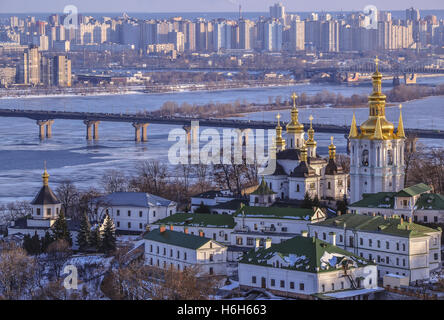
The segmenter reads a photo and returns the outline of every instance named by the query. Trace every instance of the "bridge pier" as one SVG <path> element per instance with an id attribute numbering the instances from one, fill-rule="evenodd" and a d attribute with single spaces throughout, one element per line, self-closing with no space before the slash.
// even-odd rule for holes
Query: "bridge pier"
<path id="1" fill-rule="evenodd" d="M 350 144 L 351 146 L 349 135 L 345 134 L 344 137 L 347 141 L 347 145 L 346 150 L 348 155 L 350 155 L 351 151 Z"/>
<path id="2" fill-rule="evenodd" d="M 147 142 L 147 128 L 149 124 L 150 123 L 133 123 L 133 127 L 135 128 L 135 141 L 138 142 Z"/>
<path id="3" fill-rule="evenodd" d="M 236 129 L 240 131 L 238 131 L 238 144 L 241 146 L 245 146 L 248 144 L 249 134 L 251 131 L 251 129 Z"/>
<path id="4" fill-rule="evenodd" d="M 89 141 L 93 140 L 98 140 L 99 138 L 98 132 L 99 134 L 98 127 L 100 121 L 97 121 L 85 120 L 84 123 L 86 126 L 86 139 Z"/>
<path id="5" fill-rule="evenodd" d="M 51 138 L 52 136 L 52 126 L 54 122 L 54 120 L 37 120 L 36 122 L 39 127 L 39 136 L 40 140 L 44 140 L 46 136 L 46 138 Z"/>
<path id="6" fill-rule="evenodd" d="M 197 129 L 198 131 L 198 127 L 196 127 L 188 125 L 184 125 L 183 128 L 186 132 L 187 136 L 187 144 L 190 145 L 193 143 L 198 143 L 198 138 L 199 140 Z"/>

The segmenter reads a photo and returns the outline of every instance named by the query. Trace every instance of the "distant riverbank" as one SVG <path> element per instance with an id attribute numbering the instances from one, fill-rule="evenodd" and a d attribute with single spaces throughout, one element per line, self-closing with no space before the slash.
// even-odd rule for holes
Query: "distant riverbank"
<path id="1" fill-rule="evenodd" d="M 149 86 L 141 85 L 137 85 L 117 88 L 111 87 L 106 88 L 102 87 L 82 88 L 61 88 L 53 90 L 45 88 L 20 88 L 0 89 L 0 99 L 29 98 L 69 97 L 78 96 L 107 96 L 131 94 L 157 94 L 200 91 L 205 92 L 220 91 L 242 89 L 268 88 L 279 87 L 287 87 L 299 84 L 305 84 L 309 81 L 297 81 L 289 80 L 290 81 L 249 82 L 244 83 L 240 82 L 234 83 L 229 82 L 209 84 L 186 84 Z"/>

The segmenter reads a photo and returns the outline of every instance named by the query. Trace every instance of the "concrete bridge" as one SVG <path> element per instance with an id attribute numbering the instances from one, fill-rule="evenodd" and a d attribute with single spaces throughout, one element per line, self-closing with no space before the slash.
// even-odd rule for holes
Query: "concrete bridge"
<path id="1" fill-rule="evenodd" d="M 0 117 L 26 118 L 35 120 L 38 127 L 38 132 L 40 139 L 50 138 L 53 134 L 52 130 L 52 126 L 55 120 L 76 120 L 83 121 L 86 127 L 86 140 L 99 140 L 99 124 L 102 122 L 126 122 L 133 125 L 135 132 L 135 141 L 140 142 L 146 142 L 148 137 L 147 133 L 149 124 L 158 124 L 180 126 L 190 135 L 192 121 L 199 121 L 199 126 L 203 127 L 222 128 L 230 128 L 243 130 L 254 129 L 275 129 L 277 123 L 273 121 L 257 121 L 230 119 L 211 119 L 184 117 L 156 116 L 149 113 L 137 113 L 131 114 L 76 112 L 60 111 L 27 110 L 13 109 L 0 109 Z M 444 131 L 420 129 L 406 129 L 406 134 L 421 138 L 444 139 Z M 312 124 L 315 132 L 346 134 L 350 131 L 350 126 L 344 126 L 328 124 Z M 307 129 L 310 124 L 303 124 Z"/>

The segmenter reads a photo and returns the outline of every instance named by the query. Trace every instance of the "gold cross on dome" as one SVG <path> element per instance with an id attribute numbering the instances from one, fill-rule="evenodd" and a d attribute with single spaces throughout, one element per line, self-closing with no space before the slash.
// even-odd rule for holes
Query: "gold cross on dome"
<path id="1" fill-rule="evenodd" d="M 280 113 L 277 113 L 276 117 L 278 121 L 278 126 L 280 123 L 281 116 Z"/>
<path id="2" fill-rule="evenodd" d="M 375 61 L 376 69 L 377 72 L 378 70 L 378 68 L 380 59 L 378 57 L 377 55 L 374 61 Z"/>
<path id="3" fill-rule="evenodd" d="M 401 110 L 403 108 L 402 104 L 399 104 L 399 109 Z"/>
<path id="4" fill-rule="evenodd" d="M 334 142 L 334 138 L 335 137 L 331 136 L 331 143 L 333 146 Z"/>
<path id="5" fill-rule="evenodd" d="M 296 93 L 294 91 L 291 97 L 293 100 L 293 106 L 296 106 L 296 100 L 298 97 Z"/>

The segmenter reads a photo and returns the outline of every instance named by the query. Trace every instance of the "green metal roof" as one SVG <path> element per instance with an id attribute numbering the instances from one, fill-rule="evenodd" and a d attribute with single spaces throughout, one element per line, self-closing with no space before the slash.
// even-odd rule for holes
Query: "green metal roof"
<path id="1" fill-rule="evenodd" d="M 438 194 L 437 194 L 426 193 L 421 195 L 416 204 L 417 211 L 418 210 L 444 210 L 444 195 Z"/>
<path id="2" fill-rule="evenodd" d="M 373 265 L 373 263 L 361 257 L 355 255 L 338 247 L 313 237 L 298 236 L 278 244 L 274 244 L 268 249 L 262 248 L 256 251 L 254 249 L 248 252 L 239 263 L 266 266 L 272 266 L 266 262 L 278 255 L 289 265 L 282 265 L 281 268 L 313 273 L 335 271 L 339 269 L 343 269 L 344 264 L 350 267 L 358 267 L 368 265 Z"/>
<path id="3" fill-rule="evenodd" d="M 173 215 L 158 221 L 154 224 L 159 225 L 163 224 L 168 225 L 199 227 L 227 228 L 231 229 L 234 228 L 235 224 L 233 216 L 229 215 L 210 214 L 186 213 L 177 213 Z"/>
<path id="4" fill-rule="evenodd" d="M 305 220 L 309 221 L 316 211 L 312 209 L 299 208 L 285 207 L 266 207 L 246 206 L 240 209 L 233 215 L 239 217 L 245 215 L 245 217 L 275 219 Z"/>
<path id="5" fill-rule="evenodd" d="M 397 193 L 393 192 L 382 192 L 371 194 L 363 194 L 363 199 L 354 203 L 349 206 L 353 207 L 357 207 L 380 208 L 394 208 L 394 197 L 412 197 L 418 195 L 422 195 L 427 194 L 427 192 L 431 191 L 430 187 L 422 183 L 403 189 Z"/>
<path id="6" fill-rule="evenodd" d="M 194 250 L 198 249 L 207 243 L 212 240 L 208 238 L 187 234 L 181 232 L 166 230 L 164 232 L 160 232 L 160 229 L 156 229 L 150 232 L 149 232 L 144 235 L 144 239 L 154 241 L 171 245 L 185 248 L 194 249 Z"/>
<path id="7" fill-rule="evenodd" d="M 394 209 L 394 196 L 397 194 L 393 192 L 378 192 L 380 193 L 370 194 L 363 194 L 363 199 L 354 203 L 349 206 L 352 207 L 358 207 L 379 208 L 383 209 L 390 208 Z"/>
<path id="8" fill-rule="evenodd" d="M 440 232 L 437 230 L 414 223 L 410 223 L 407 221 L 402 221 L 402 224 L 400 218 L 389 218 L 385 219 L 380 216 L 370 216 L 354 214 L 346 214 L 320 222 L 314 224 L 317 226 L 327 226 L 331 227 L 344 228 L 344 224 L 347 229 L 380 233 L 384 234 L 410 238 L 411 237 L 421 237 L 433 232 Z"/>
<path id="9" fill-rule="evenodd" d="M 428 192 L 432 190 L 431 187 L 422 183 L 409 187 L 403 189 L 397 193 L 397 196 L 403 196 L 410 197 L 414 196 Z"/>

